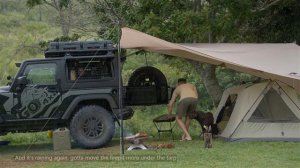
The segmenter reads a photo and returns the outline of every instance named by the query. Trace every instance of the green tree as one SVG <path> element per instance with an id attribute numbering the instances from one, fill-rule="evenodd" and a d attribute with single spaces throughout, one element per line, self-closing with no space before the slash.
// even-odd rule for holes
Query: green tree
<path id="1" fill-rule="evenodd" d="M 300 4 L 298 0 L 273 0 L 272 3 L 261 3 L 254 3 L 253 6 L 257 6 L 252 11 L 252 15 L 249 17 L 247 33 L 251 36 L 255 42 L 287 42 L 291 43 L 292 42 L 296 42 L 300 45 L 300 19 L 299 21 L 300 15 Z"/>
<path id="2" fill-rule="evenodd" d="M 74 21 L 73 16 L 73 5 L 71 0 L 27 0 L 27 6 L 32 8 L 36 6 L 42 5 L 46 5 L 54 9 L 58 12 L 59 24 L 61 28 L 63 37 L 64 36 L 68 36 L 70 31 L 72 22 Z"/>
<path id="3" fill-rule="evenodd" d="M 118 28 L 116 22 L 129 26 L 147 33 L 164 39 L 172 42 L 176 42 L 180 43 L 185 42 L 208 42 L 208 35 L 209 23 L 207 18 L 208 16 L 208 6 L 204 7 L 199 7 L 198 9 L 202 8 L 201 12 L 193 8 L 193 1 L 182 1 L 156 0 L 152 1 L 142 0 L 124 2 L 116 0 L 108 2 L 104 0 L 102 1 L 97 1 L 94 5 L 95 10 L 100 18 L 103 18 L 104 23 L 110 22 L 114 31 Z M 216 66 L 200 64 L 193 62 L 195 68 L 201 76 L 204 83 L 215 104 L 219 103 L 222 93 L 222 89 L 218 82 L 215 73 Z M 104 35 L 108 33 L 101 33 Z"/>

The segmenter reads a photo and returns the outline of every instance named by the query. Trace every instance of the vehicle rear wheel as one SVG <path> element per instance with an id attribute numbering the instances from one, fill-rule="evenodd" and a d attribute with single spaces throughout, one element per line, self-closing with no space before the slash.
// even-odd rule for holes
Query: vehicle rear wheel
<path id="1" fill-rule="evenodd" d="M 86 106 L 82 108 L 76 113 L 71 121 L 70 126 L 70 131 L 71 135 L 73 138 L 81 147 L 86 148 L 98 148 L 103 146 L 110 142 L 114 134 L 115 128 L 115 124 L 112 115 L 105 109 L 99 106 Z"/>

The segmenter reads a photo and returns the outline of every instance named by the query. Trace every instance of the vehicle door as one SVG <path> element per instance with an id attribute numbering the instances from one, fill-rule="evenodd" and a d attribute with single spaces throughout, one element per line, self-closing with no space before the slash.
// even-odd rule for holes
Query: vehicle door
<path id="1" fill-rule="evenodd" d="M 19 74 L 19 76 L 16 80 L 17 83 L 15 91 L 15 98 L 13 111 L 18 118 L 30 119 L 33 118 L 46 118 L 54 116 L 57 109 L 61 102 L 61 95 L 59 91 L 59 84 L 57 76 L 57 64 L 54 62 L 48 62 L 44 63 L 26 63 Z"/>

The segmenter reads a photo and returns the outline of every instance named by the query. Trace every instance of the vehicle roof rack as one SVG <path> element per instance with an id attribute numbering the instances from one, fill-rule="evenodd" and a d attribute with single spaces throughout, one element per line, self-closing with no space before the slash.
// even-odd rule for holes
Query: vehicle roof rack
<path id="1" fill-rule="evenodd" d="M 113 45 L 112 41 L 108 40 L 104 40 L 102 41 L 89 41 L 81 42 L 83 41 L 65 42 L 51 42 L 45 52 L 45 58 L 68 57 L 89 56 L 102 56 L 113 55 L 113 53 L 117 50 Z"/>

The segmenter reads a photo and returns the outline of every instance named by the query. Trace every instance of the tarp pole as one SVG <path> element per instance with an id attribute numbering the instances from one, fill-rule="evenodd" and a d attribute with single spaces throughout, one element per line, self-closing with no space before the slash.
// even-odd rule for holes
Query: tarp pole
<path id="1" fill-rule="evenodd" d="M 122 70 L 121 53 L 121 47 L 120 43 L 122 31 L 121 30 L 121 25 L 119 22 L 118 27 L 118 67 L 119 85 L 119 110 L 120 118 L 118 119 L 122 120 L 120 122 L 120 155 L 124 155 L 124 141 L 123 124 L 123 116 L 122 112 L 123 106 L 123 92 L 122 75 Z"/>

